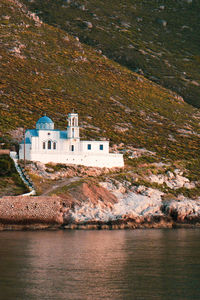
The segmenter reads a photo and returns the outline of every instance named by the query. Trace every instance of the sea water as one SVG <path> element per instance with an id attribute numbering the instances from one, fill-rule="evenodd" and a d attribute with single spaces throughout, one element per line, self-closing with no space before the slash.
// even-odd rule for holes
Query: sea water
<path id="1" fill-rule="evenodd" d="M 200 229 L 158 229 L 148 230 L 100 231 L 54 231 L 0 232 L 0 299 L 5 300 L 39 300 L 86 299 L 90 300 L 103 299 L 141 299 L 156 300 L 175 299 L 186 300 L 200 299 Z"/>

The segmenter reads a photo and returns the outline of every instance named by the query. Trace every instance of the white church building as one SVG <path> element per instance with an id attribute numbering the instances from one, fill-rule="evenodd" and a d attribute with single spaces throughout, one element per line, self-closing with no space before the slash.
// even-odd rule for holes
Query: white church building
<path id="1" fill-rule="evenodd" d="M 54 123 L 49 117 L 45 116 L 42 117 L 37 121 L 35 129 L 26 130 L 24 139 L 20 144 L 19 155 L 19 159 L 24 159 L 32 161 L 39 161 L 43 163 L 48 163 L 52 162 L 55 163 L 72 164 L 96 167 L 106 167 L 110 168 L 115 167 L 123 167 L 124 165 L 123 154 L 109 153 L 109 141 L 86 141 L 80 140 L 79 132 L 78 117 L 78 113 L 70 113 L 68 116 L 68 123 L 67 130 L 61 131 L 54 128 Z M 25 145 L 23 144 L 25 139 Z"/>

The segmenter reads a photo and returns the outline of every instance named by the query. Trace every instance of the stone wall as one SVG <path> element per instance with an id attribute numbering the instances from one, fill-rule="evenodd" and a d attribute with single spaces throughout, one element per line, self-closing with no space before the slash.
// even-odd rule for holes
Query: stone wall
<path id="1" fill-rule="evenodd" d="M 36 224 L 45 225 L 47 227 L 54 225 L 58 226 L 63 223 L 63 218 L 61 200 L 57 197 L 34 197 L 10 196 L 6 196 L 0 199 L 0 224 L 3 225 L 9 224 L 22 225 L 32 225 Z"/>

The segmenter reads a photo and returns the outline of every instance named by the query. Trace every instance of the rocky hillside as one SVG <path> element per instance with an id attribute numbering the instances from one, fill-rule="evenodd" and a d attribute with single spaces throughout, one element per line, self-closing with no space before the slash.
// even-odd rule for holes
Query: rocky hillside
<path id="1" fill-rule="evenodd" d="M 29 162 L 26 166 L 26 173 L 28 173 L 33 182 L 38 195 L 55 195 L 60 196 L 64 199 L 68 197 L 72 190 L 72 197 L 79 202 L 83 195 L 79 188 L 84 183 L 95 185 L 97 186 L 96 194 L 98 195 L 98 186 L 100 185 L 109 190 L 116 192 L 116 196 L 129 191 L 137 191 L 142 190 L 147 187 L 159 190 L 162 194 L 164 198 L 176 198 L 183 195 L 192 199 L 197 199 L 200 194 L 200 184 L 198 171 L 191 176 L 192 172 L 186 169 L 182 164 L 177 162 L 173 164 L 167 163 L 157 163 L 147 162 L 147 157 L 142 157 L 138 159 L 134 158 L 135 166 L 126 165 L 126 168 L 114 168 L 110 169 L 104 168 L 97 168 L 72 165 L 56 164 L 50 163 L 46 165 L 40 162 Z M 106 200 L 108 198 L 105 193 L 102 197 Z"/>
<path id="2" fill-rule="evenodd" d="M 39 229 L 54 229 L 58 228 L 67 229 L 124 229 L 147 228 L 165 228 L 196 226 L 200 227 L 200 200 L 194 201 L 187 199 L 183 197 L 177 201 L 172 200 L 168 201 L 162 201 L 162 192 L 148 188 L 129 191 L 112 189 L 108 190 L 101 186 L 82 184 L 79 189 L 82 196 L 78 204 L 72 194 L 68 196 L 68 199 L 54 196 L 55 197 L 4 197 L 0 199 L 0 230 Z"/>
<path id="3" fill-rule="evenodd" d="M 0 45 L 0 56 L 1 66 L 0 73 L 0 121 L 1 143 L 9 136 L 13 140 L 21 139 L 23 127 L 32 128 L 37 120 L 42 114 L 47 113 L 55 122 L 57 128 L 64 128 L 66 124 L 66 115 L 74 108 L 80 115 L 81 137 L 91 139 L 110 139 L 112 150 L 124 152 L 127 169 L 124 173 L 137 171 L 142 181 L 143 171 L 148 173 L 148 169 L 157 169 L 154 164 L 164 163 L 174 170 L 178 168 L 187 174 L 191 181 L 197 181 L 199 174 L 199 123 L 200 115 L 198 110 L 189 105 L 177 94 L 114 62 L 95 49 L 79 42 L 79 38 L 72 36 L 58 28 L 45 24 L 33 13 L 29 11 L 19 0 L 2 0 L 0 4 L 0 28 L 1 32 Z"/>
<path id="4" fill-rule="evenodd" d="M 34 14 L 27 11 L 25 7 L 15 0 L 1 0 L 1 47 L 0 52 L 1 66 L 1 115 L 0 120 L 1 132 L 5 133 L 22 126 L 33 127 L 38 118 L 45 112 L 55 120 L 57 127 L 66 126 L 66 114 L 74 108 L 79 112 L 82 129 L 81 135 L 93 138 L 110 138 L 112 142 L 130 144 L 136 147 L 144 147 L 166 156 L 178 155 L 183 157 L 188 154 L 192 158 L 197 150 L 198 134 L 199 112 L 183 102 L 179 96 L 149 81 L 142 76 L 132 72 L 111 61 L 97 51 L 82 44 L 75 38 L 56 28 L 43 24 Z"/>
<path id="5" fill-rule="evenodd" d="M 149 173 L 145 173 L 145 167 L 139 172 L 130 168 L 121 170 L 117 168 L 112 170 L 106 169 L 51 164 L 45 165 L 38 162 L 28 164 L 26 169 L 35 183 L 36 189 L 42 195 L 36 198 L 37 206 L 29 205 L 29 210 L 27 220 L 29 225 L 30 214 L 34 216 L 33 223 L 39 223 L 37 217 L 41 210 L 41 205 L 38 200 L 43 199 L 42 202 L 46 208 L 48 201 L 54 200 L 54 204 L 60 201 L 60 210 L 53 213 L 59 217 L 61 227 L 69 229 L 101 229 L 152 228 L 156 228 L 192 225 L 199 226 L 200 222 L 200 198 L 197 194 L 198 192 L 199 182 L 190 180 L 180 169 L 170 170 L 169 166 L 165 165 L 161 165 L 154 169 L 152 165 L 146 166 Z M 45 217 L 48 220 L 52 213 L 45 208 Z M 22 224 L 25 223 L 26 215 L 21 216 Z M 3 198 L 13 202 L 14 198 Z M 52 224 L 57 224 L 54 220 Z"/>
<path id="6" fill-rule="evenodd" d="M 199 39 L 200 23 L 199 19 L 200 3 L 198 0 L 169 0 L 165 1 L 149 0 L 129 0 L 123 1 L 119 0 L 111 1 L 87 0 L 35 0 L 31 1 L 27 0 L 23 0 L 29 7 L 33 11 L 49 24 L 63 29 L 67 32 L 79 37 L 81 41 L 101 51 L 110 58 L 160 84 L 177 92 L 184 97 L 185 101 L 194 105 L 200 107 L 200 78 L 199 69 L 200 65 L 199 46 Z"/>

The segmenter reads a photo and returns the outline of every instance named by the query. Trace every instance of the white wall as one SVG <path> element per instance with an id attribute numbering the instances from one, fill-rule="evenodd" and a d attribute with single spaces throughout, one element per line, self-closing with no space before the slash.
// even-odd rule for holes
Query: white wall
<path id="1" fill-rule="evenodd" d="M 39 161 L 44 163 L 48 163 L 52 162 L 56 163 L 73 164 L 88 166 L 97 167 L 109 167 L 107 168 L 116 167 L 122 167 L 124 166 L 123 155 L 121 154 L 111 154 L 113 153 L 105 154 L 73 154 L 53 153 L 54 152 L 47 154 L 43 153 L 36 153 L 32 152 L 30 156 L 30 160 L 35 161 Z"/>
<path id="2" fill-rule="evenodd" d="M 32 137 L 32 150 L 35 151 L 46 151 L 46 153 L 49 153 L 49 151 L 68 151 L 68 149 L 66 146 L 66 140 L 64 139 L 60 139 L 60 133 L 59 131 L 41 130 L 39 132 L 39 136 L 37 137 Z M 57 150 L 53 149 L 53 144 L 51 150 L 49 149 L 47 144 L 49 140 L 53 143 L 54 142 L 56 142 L 56 149 Z M 44 150 L 43 147 L 43 142 L 47 143 L 46 144 L 46 148 Z"/>
<path id="3" fill-rule="evenodd" d="M 81 152 L 85 152 L 89 154 L 89 153 L 104 154 L 109 153 L 109 142 L 107 141 L 80 141 L 80 150 Z M 88 150 L 88 145 L 90 144 L 91 146 L 91 150 Z M 103 145 L 103 150 L 100 150 L 100 145 Z"/>
<path id="4" fill-rule="evenodd" d="M 123 154 L 115 154 L 109 153 L 109 141 L 83 141 L 72 139 L 60 139 L 60 131 L 43 130 L 39 130 L 39 137 L 33 137 L 26 135 L 32 141 L 32 145 L 26 144 L 26 160 L 39 161 L 44 163 L 55 162 L 53 163 L 76 164 L 97 167 L 124 167 Z M 48 149 L 47 144 L 48 140 L 51 140 L 52 142 L 56 142 L 56 149 Z M 19 158 L 24 160 L 24 146 L 20 145 L 22 146 L 19 152 Z M 43 141 L 46 142 L 46 147 L 47 148 L 43 149 Z M 71 151 L 71 145 L 74 145 L 74 151 Z M 91 150 L 88 149 L 88 144 L 92 145 L 91 146 Z M 100 145 L 103 145 L 103 150 L 100 150 Z"/>
<path id="5" fill-rule="evenodd" d="M 31 160 L 30 154 L 31 152 L 31 144 L 26 144 L 25 147 L 25 159 L 27 160 Z M 19 155 L 19 159 L 24 159 L 24 144 L 20 144 Z"/>

